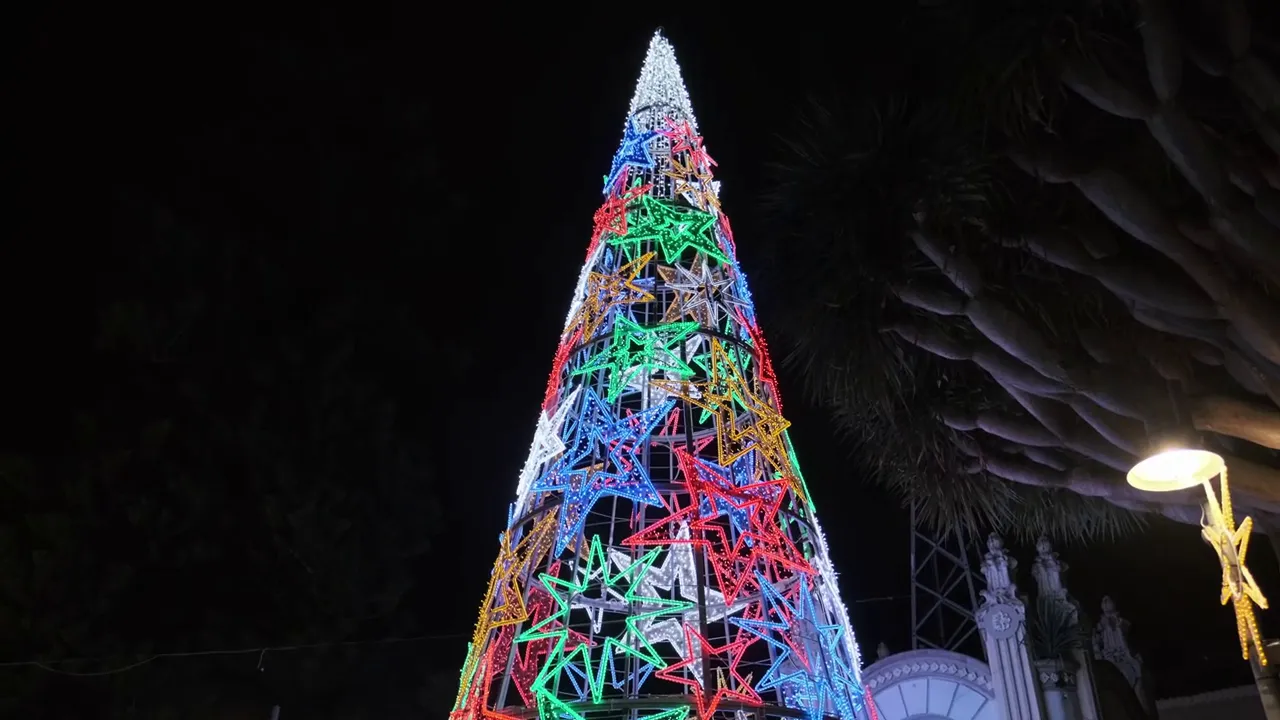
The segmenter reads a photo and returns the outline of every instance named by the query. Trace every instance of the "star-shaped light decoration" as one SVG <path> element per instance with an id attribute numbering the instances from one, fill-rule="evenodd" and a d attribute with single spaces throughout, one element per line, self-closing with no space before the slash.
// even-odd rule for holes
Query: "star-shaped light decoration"
<path id="1" fill-rule="evenodd" d="M 523 633 L 517 640 L 526 641 L 549 638 L 554 640 L 556 649 L 533 684 L 535 694 L 550 701 L 552 706 L 565 705 L 556 693 L 557 679 L 567 680 L 582 701 L 589 699 L 596 704 L 602 702 L 607 669 L 612 668 L 617 655 L 628 655 L 659 669 L 667 664 L 637 629 L 638 622 L 665 615 L 684 613 L 691 605 L 687 602 L 642 596 L 636 591 L 639 583 L 660 552 L 656 548 L 615 573 L 606 558 L 599 535 L 594 535 L 586 556 L 586 564 L 577 581 L 570 581 L 544 574 L 539 579 L 558 605 L 558 610 Z M 620 602 L 605 606 L 606 610 L 626 615 L 622 637 L 608 636 L 594 646 L 579 644 L 570 650 L 567 646 L 569 614 L 574 607 L 583 605 L 582 598 L 593 588 L 598 588 L 604 597 L 597 598 L 597 602 L 604 602 L 611 589 L 621 584 L 626 587 Z M 641 608 L 639 612 L 632 612 L 637 605 Z"/>
<path id="2" fill-rule="evenodd" d="M 587 266 L 593 265 L 591 257 L 602 241 L 608 236 L 621 237 L 628 233 L 627 210 L 641 197 L 649 193 L 653 184 L 644 184 L 638 177 L 629 188 L 622 189 L 617 193 L 610 193 L 593 215 L 593 230 L 587 256 Z"/>
<path id="3" fill-rule="evenodd" d="M 762 700 L 752 687 L 750 679 L 739 674 L 738 665 L 746 648 L 751 644 L 749 640 L 739 639 L 716 648 L 693 627 L 685 625 L 686 643 L 691 647 L 697 646 L 700 650 L 689 657 L 657 672 L 656 677 L 690 687 L 694 700 L 694 704 L 699 720 L 712 720 L 723 702 L 735 700 L 749 705 L 762 705 Z M 717 680 L 715 691 L 708 698 L 703 681 L 686 676 L 682 671 L 704 662 L 704 658 L 710 658 L 715 665 Z"/>
<path id="4" fill-rule="evenodd" d="M 735 280 L 721 269 L 712 269 L 706 257 L 699 254 L 687 268 L 679 264 L 672 266 L 658 265 L 658 273 L 666 287 L 674 291 L 674 297 L 666 311 L 664 320 L 669 323 L 691 318 L 705 328 L 715 329 L 720 326 L 722 318 L 728 316 L 734 308 L 745 307 L 747 303 L 735 294 Z"/>
<path id="5" fill-rule="evenodd" d="M 1220 601 L 1223 605 L 1232 602 L 1236 616 L 1239 641 L 1244 659 L 1248 660 L 1252 649 L 1260 664 L 1265 666 L 1267 661 L 1253 608 L 1254 603 L 1264 609 L 1268 609 L 1268 602 L 1245 563 L 1253 522 L 1251 517 L 1245 517 L 1237 528 L 1235 523 L 1226 470 L 1221 475 L 1221 505 L 1208 487 L 1208 518 L 1203 522 L 1202 536 L 1216 551 L 1223 571 Z"/>
<path id="6" fill-rule="evenodd" d="M 745 489 L 726 489 L 685 476 L 686 482 L 697 495 L 699 511 L 706 506 L 702 498 L 710 498 L 711 506 L 718 509 L 714 515 L 706 516 L 699 512 L 698 518 L 690 524 L 695 535 L 702 538 L 705 553 L 727 602 L 733 602 L 745 592 L 753 589 L 760 569 L 767 570 L 766 578 L 787 574 L 813 575 L 812 566 L 779 525 L 777 519 L 779 507 L 785 498 L 786 480 L 780 480 L 758 483 Z M 739 512 L 747 513 L 749 530 L 739 533 L 730 533 L 718 520 L 721 514 L 733 515 Z"/>
<path id="7" fill-rule="evenodd" d="M 530 496 L 530 489 L 534 480 L 542 473 L 547 463 L 560 455 L 567 448 L 560 435 L 564 423 L 575 406 L 575 402 L 581 388 L 574 389 L 561 403 L 550 417 L 544 409 L 540 414 L 531 450 L 519 477 L 516 500 L 512 510 L 512 520 L 519 517 L 527 507 Z"/>
<path id="8" fill-rule="evenodd" d="M 463 677 L 471 677 L 487 648 L 487 641 L 492 630 L 521 622 L 529 617 L 520 582 L 521 576 L 537 565 L 546 554 L 551 544 L 556 526 L 555 515 L 548 513 L 538 520 L 518 542 L 512 543 L 513 530 L 509 530 L 501 536 L 501 545 L 478 616 L 470 646 L 471 650 L 464 665 Z M 468 687 L 465 683 L 460 689 L 454 706 L 461 706 Z"/>
<path id="9" fill-rule="evenodd" d="M 609 193 L 623 181 L 628 167 L 632 166 L 648 169 L 654 168 L 654 159 L 649 144 L 659 134 L 650 130 L 641 130 L 631 117 L 626 126 L 622 142 L 613 158 L 610 171 L 604 181 L 605 192 Z"/>
<path id="10" fill-rule="evenodd" d="M 661 507 L 662 501 L 638 455 L 656 426 L 661 423 L 674 405 L 673 401 L 622 417 L 616 417 L 611 409 L 593 389 L 586 387 L 583 391 L 578 417 L 567 434 L 566 449 L 532 485 L 532 492 L 562 492 L 555 549 L 557 555 L 563 552 L 572 540 L 581 534 L 587 514 L 600 498 L 612 495 L 626 498 L 637 503 Z"/>
<path id="11" fill-rule="evenodd" d="M 626 248 L 632 257 L 643 242 L 652 242 L 662 252 L 664 260 L 667 264 L 675 263 L 687 249 L 691 249 L 726 263 L 728 257 L 719 244 L 715 232 L 717 220 L 715 215 L 698 209 L 655 198 L 651 194 L 639 198 L 638 208 L 629 217 L 629 231 L 627 236 L 610 238 L 609 243 Z"/>
<path id="12" fill-rule="evenodd" d="M 671 157 L 671 169 L 662 171 L 664 175 L 672 179 L 674 194 L 682 196 L 700 210 L 714 214 L 721 210 L 718 194 L 718 186 L 709 173 L 699 171 L 691 160 L 682 162 L 678 157 Z"/>
<path id="13" fill-rule="evenodd" d="M 727 515 L 736 533 L 748 533 L 751 528 L 752 511 L 758 505 L 754 502 L 743 505 L 712 492 L 716 490 L 726 491 L 733 498 L 741 497 L 758 498 L 762 503 L 771 504 L 779 500 L 778 495 L 786 490 L 786 484 L 777 482 L 756 482 L 757 471 L 754 452 L 737 459 L 729 469 L 695 456 L 678 446 L 675 450 L 678 464 L 684 477 L 699 498 L 699 520 L 704 522 L 722 515 Z"/>
<path id="14" fill-rule="evenodd" d="M 822 720 L 832 709 L 837 717 L 854 720 L 855 698 L 846 691 L 856 685 L 853 671 L 845 665 L 838 651 L 844 645 L 842 625 L 827 622 L 809 589 L 808 577 L 801 576 L 796 583 L 796 602 L 789 602 L 770 581 L 762 576 L 757 579 L 765 609 L 764 617 L 757 619 L 734 618 L 729 621 L 763 640 L 777 651 L 774 662 L 756 685 L 758 691 L 781 688 L 789 706 L 804 710 L 811 720 Z"/>
<path id="15" fill-rule="evenodd" d="M 512 682 L 527 707 L 537 706 L 537 698 L 533 690 L 533 684 L 542 669 L 545 659 L 555 648 L 559 630 L 566 630 L 564 651 L 571 651 L 580 644 L 594 645 L 588 636 L 561 626 L 555 618 L 546 623 L 555 610 L 556 601 L 541 583 L 532 583 L 528 589 L 529 624 L 540 625 L 544 636 L 523 643 L 523 650 L 517 649 L 513 654 L 510 674 Z M 506 641 L 506 645 L 495 643 L 497 656 L 502 656 L 509 651 L 516 636 L 514 625 L 503 629 L 502 639 Z M 561 565 L 557 560 L 548 570 L 547 574 L 558 578 Z"/>
<path id="16" fill-rule="evenodd" d="M 766 571 L 766 577 L 814 573 L 812 566 L 778 524 L 778 510 L 786 496 L 787 481 L 778 480 L 756 483 L 746 488 L 724 488 L 699 478 L 696 473 L 684 472 L 684 480 L 693 499 L 688 507 L 674 510 L 664 517 L 624 539 L 621 544 L 630 547 L 666 546 L 688 544 L 701 547 L 714 573 L 717 586 L 728 604 L 733 605 L 744 593 L 753 590 L 758 571 Z M 747 531 L 731 533 L 718 518 L 724 515 L 746 515 Z M 679 534 L 680 524 L 688 522 L 692 532 L 687 540 Z M 715 511 L 705 514 L 700 511 L 709 504 Z"/>
<path id="17" fill-rule="evenodd" d="M 702 136 L 698 135 L 693 127 L 687 120 L 678 122 L 668 117 L 664 127 L 656 131 L 671 142 L 671 154 L 676 155 L 687 152 L 689 162 L 700 172 L 709 173 L 711 168 L 719 165 L 705 150 Z"/>
<path id="18" fill-rule="evenodd" d="M 666 402 L 670 395 L 665 386 L 652 383 L 655 378 L 667 381 L 677 381 L 681 379 L 681 373 L 660 367 L 635 366 L 628 374 L 627 385 L 623 393 L 637 392 L 642 394 L 642 407 L 646 408 Z M 703 335 L 696 333 L 684 338 L 682 355 L 672 351 L 673 357 L 686 358 L 693 358 L 693 362 L 697 363 L 700 356 L 706 354 L 701 350 L 705 340 Z"/>
<path id="19" fill-rule="evenodd" d="M 697 330 L 697 324 L 691 322 L 667 323 L 645 328 L 624 315 L 618 315 L 613 327 L 613 335 L 608 347 L 575 370 L 573 374 L 583 374 L 603 370 L 608 372 L 607 402 L 614 402 L 632 382 L 633 378 L 644 372 L 665 371 L 684 379 L 694 375 L 692 368 L 679 357 L 679 349 L 675 347 Z"/>
<path id="20" fill-rule="evenodd" d="M 661 566 L 652 566 L 635 587 L 639 595 L 646 597 L 657 597 L 678 592 L 679 597 L 696 604 L 699 599 L 699 590 L 689 522 L 681 522 L 676 532 L 675 543 L 671 544 L 667 555 Z M 698 653 L 700 646 L 689 647 L 684 629 L 685 625 L 698 626 L 701 612 L 696 605 L 692 605 L 678 616 L 646 619 L 636 624 L 637 631 L 650 646 L 667 641 L 682 660 L 691 657 L 690 652 Z M 718 622 L 746 607 L 750 602 L 740 601 L 731 605 L 725 602 L 724 595 L 711 587 L 703 587 L 707 623 Z M 627 553 L 611 547 L 609 551 L 610 559 L 619 567 L 625 567 L 633 561 Z M 696 678 L 701 680 L 702 665 L 695 662 L 690 668 Z"/>
<path id="21" fill-rule="evenodd" d="M 495 672 L 493 660 L 495 647 L 491 646 L 483 652 L 475 664 L 471 676 L 463 684 L 463 690 L 448 720 L 520 720 L 514 716 L 494 711 L 489 708 L 489 697 Z"/>
<path id="22" fill-rule="evenodd" d="M 715 416 L 717 439 L 718 465 L 727 466 L 746 454 L 756 450 L 779 475 L 791 477 L 790 458 L 784 433 L 790 424 L 770 402 L 767 397 L 756 392 L 718 338 L 712 338 L 708 364 L 709 376 L 706 381 L 666 381 L 655 378 L 654 383 L 663 385 L 668 392 Z"/>
<path id="23" fill-rule="evenodd" d="M 584 341 L 590 341 L 614 309 L 632 304 L 653 301 L 652 291 L 653 279 L 640 279 L 639 275 L 656 254 L 651 252 L 622 265 L 616 272 L 606 273 L 591 271 L 587 275 L 581 303 L 577 304 L 574 314 L 570 316 L 565 333 L 580 329 Z"/>
<path id="24" fill-rule="evenodd" d="M 580 315 L 582 305 L 586 302 L 588 286 L 592 273 L 602 257 L 605 246 L 599 245 L 593 247 L 589 252 L 586 261 L 581 269 L 566 317 L 562 336 L 572 335 L 571 330 L 575 323 L 575 319 Z"/>

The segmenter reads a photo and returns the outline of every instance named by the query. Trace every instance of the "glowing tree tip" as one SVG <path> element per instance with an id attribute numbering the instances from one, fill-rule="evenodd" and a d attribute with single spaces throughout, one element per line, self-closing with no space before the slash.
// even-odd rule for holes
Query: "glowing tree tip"
<path id="1" fill-rule="evenodd" d="M 690 97 L 685 86 L 673 47 L 659 28 L 651 39 L 628 112 L 628 116 L 634 115 L 637 111 L 650 107 L 662 106 L 671 115 L 687 119 L 693 128 L 697 130 L 697 122 L 693 112 Z"/>

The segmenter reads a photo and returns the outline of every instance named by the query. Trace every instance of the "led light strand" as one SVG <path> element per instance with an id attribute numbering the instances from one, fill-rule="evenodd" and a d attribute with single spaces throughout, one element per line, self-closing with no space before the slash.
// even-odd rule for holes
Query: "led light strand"
<path id="1" fill-rule="evenodd" d="M 635 90 L 628 109 L 628 117 L 634 117 L 639 110 L 659 105 L 669 114 L 675 114 L 687 119 L 693 129 L 697 129 L 697 123 L 674 51 L 668 40 L 658 31 L 651 39 Z"/>
<path id="2" fill-rule="evenodd" d="M 717 162 L 706 152 L 669 44 L 655 36 L 593 222 L 588 250 L 569 305 L 537 423 L 463 670 L 451 720 L 480 720 L 537 715 L 542 720 L 587 720 L 596 704 L 634 697 L 652 676 L 683 686 L 687 701 L 640 712 L 643 720 L 711 720 L 727 701 L 754 705 L 766 702 L 844 718 L 868 702 L 859 682 L 860 659 L 838 584 L 783 415 L 776 378 L 713 172 Z M 749 649 L 770 640 L 791 647 L 791 654 L 764 668 L 759 682 L 737 668 Z M 494 707 L 490 691 L 507 682 L 499 696 L 524 708 Z M 817 639 L 802 647 L 793 640 L 807 632 Z M 697 557 L 706 563 L 706 577 L 697 574 Z M 701 636 L 704 621 L 717 632 Z"/>

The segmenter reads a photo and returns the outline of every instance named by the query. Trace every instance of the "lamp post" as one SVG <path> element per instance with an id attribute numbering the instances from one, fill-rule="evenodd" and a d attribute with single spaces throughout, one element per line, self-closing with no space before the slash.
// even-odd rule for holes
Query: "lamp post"
<path id="1" fill-rule="evenodd" d="M 1280 684 L 1273 668 L 1268 667 L 1267 651 L 1258 628 L 1253 604 L 1266 610 L 1268 603 L 1245 563 L 1253 523 L 1252 518 L 1246 517 L 1236 526 L 1231 500 L 1226 463 L 1222 457 L 1213 452 L 1178 443 L 1164 448 L 1136 464 L 1127 475 L 1127 483 L 1140 490 L 1154 492 L 1178 491 L 1201 485 L 1206 495 L 1202 525 L 1202 537 L 1217 553 L 1222 569 L 1221 604 L 1232 603 L 1236 617 L 1239 642 L 1244 659 L 1251 661 L 1266 716 L 1271 720 L 1280 720 Z M 1221 503 L 1215 493 L 1211 482 L 1214 477 L 1220 477 Z"/>

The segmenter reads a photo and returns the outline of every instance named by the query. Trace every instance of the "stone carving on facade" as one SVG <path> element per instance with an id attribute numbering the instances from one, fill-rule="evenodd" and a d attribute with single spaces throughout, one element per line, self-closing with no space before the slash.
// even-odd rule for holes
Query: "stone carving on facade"
<path id="1" fill-rule="evenodd" d="M 1041 685 L 1045 687 L 1075 689 L 1077 681 L 1076 671 L 1073 667 L 1060 662 L 1054 663 L 1043 663 L 1038 661 L 1036 665 Z"/>
<path id="2" fill-rule="evenodd" d="M 1036 543 L 1037 555 L 1032 568 L 1032 574 L 1037 583 L 1039 595 L 1057 600 L 1068 601 L 1068 595 L 1063 576 L 1069 568 L 1068 564 L 1060 560 L 1047 537 L 1041 536 Z"/>
<path id="3" fill-rule="evenodd" d="M 1036 663 L 1042 685 L 1047 693 L 1051 687 L 1067 690 L 1076 697 L 1060 699 L 1067 705 L 1073 705 L 1076 709 L 1070 712 L 1085 720 L 1099 720 L 1100 713 L 1091 664 L 1092 659 L 1082 643 L 1063 658 L 1041 658 Z M 1069 567 L 1053 549 L 1047 537 L 1041 536 L 1036 543 L 1037 555 L 1032 568 L 1040 601 L 1056 604 L 1067 612 L 1070 623 L 1083 633 L 1085 624 L 1078 604 L 1070 594 L 1064 577 Z"/>
<path id="4" fill-rule="evenodd" d="M 873 691 L 879 689 L 889 682 L 916 675 L 950 676 L 988 692 L 992 689 L 992 681 L 978 660 L 946 651 L 928 649 L 901 654 L 890 661 L 891 667 L 868 669 L 874 672 L 864 673 L 863 680 L 867 688 Z M 942 657 L 918 658 L 919 653 L 926 653 Z"/>
<path id="5" fill-rule="evenodd" d="M 1149 705 L 1149 700 L 1143 686 L 1143 661 L 1141 655 L 1133 651 L 1129 638 L 1130 623 L 1121 617 L 1113 599 L 1108 596 L 1104 596 L 1101 603 L 1102 614 L 1092 634 L 1093 654 L 1096 658 L 1110 662 L 1120 671 L 1145 707 Z"/>
<path id="6" fill-rule="evenodd" d="M 1041 720 L 1046 717 L 1040 683 L 1033 668 L 1027 641 L 1026 607 L 1018 595 L 1014 578 L 1017 562 L 1005 548 L 1001 538 L 992 532 L 987 541 L 987 551 L 983 557 L 981 569 L 987 584 L 981 592 L 981 602 L 975 617 L 987 651 L 996 698 L 1003 704 L 1005 717 L 1011 720 Z"/>

